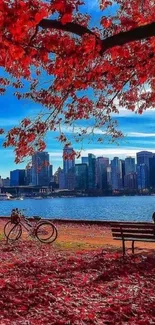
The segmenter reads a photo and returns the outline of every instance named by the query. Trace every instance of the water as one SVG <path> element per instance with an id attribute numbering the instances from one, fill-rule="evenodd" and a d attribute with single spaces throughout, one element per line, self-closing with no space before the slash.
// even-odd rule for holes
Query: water
<path id="1" fill-rule="evenodd" d="M 146 221 L 150 222 L 152 215 L 155 210 L 155 196 L 136 196 L 132 197 L 126 196 L 120 197 L 94 197 L 72 198 L 53 198 L 37 200 L 33 199 L 25 199 L 22 201 L 18 200 L 14 201 L 0 201 L 0 216 L 9 216 L 11 209 L 17 207 L 21 209 L 27 209 L 25 215 L 29 216 L 38 215 L 45 218 L 71 219 L 86 220 L 103 220 L 126 221 Z"/>

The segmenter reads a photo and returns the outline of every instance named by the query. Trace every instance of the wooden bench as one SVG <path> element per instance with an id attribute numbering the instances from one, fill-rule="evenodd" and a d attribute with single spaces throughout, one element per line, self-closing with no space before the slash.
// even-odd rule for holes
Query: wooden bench
<path id="1" fill-rule="evenodd" d="M 135 241 L 146 242 L 155 242 L 155 224 L 147 223 L 142 223 L 122 222 L 112 222 L 110 224 L 112 232 L 113 239 L 116 240 L 122 240 L 123 256 L 125 255 L 125 241 L 132 241 L 132 252 L 134 255 L 134 243 Z"/>

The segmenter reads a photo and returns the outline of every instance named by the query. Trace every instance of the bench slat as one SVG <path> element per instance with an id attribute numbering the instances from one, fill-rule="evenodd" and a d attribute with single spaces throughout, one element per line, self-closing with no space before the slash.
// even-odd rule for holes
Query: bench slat
<path id="1" fill-rule="evenodd" d="M 132 238 L 130 237 L 137 239 L 151 239 L 155 241 L 155 236 L 154 234 L 150 235 L 144 234 L 146 235 L 141 234 L 143 235 L 139 234 L 131 234 L 133 233 L 125 234 L 123 232 L 123 238 L 121 235 L 122 234 L 118 234 L 112 235 L 116 238 L 117 237 L 122 237 L 122 240 L 123 239 L 125 240 L 127 238 Z"/>
<path id="2" fill-rule="evenodd" d="M 148 239 L 150 240 L 146 239 L 136 239 L 135 241 L 135 238 L 131 238 L 133 237 L 126 239 L 126 241 L 134 241 L 147 242 L 155 242 L 155 240 L 154 240 Z M 119 238 L 112 238 L 115 240 L 121 240 L 122 242 L 122 237 L 117 237 Z"/>
<path id="3" fill-rule="evenodd" d="M 126 228 L 128 229 L 122 229 L 123 233 L 135 233 L 139 234 L 137 233 L 146 234 L 155 234 L 155 229 L 132 229 Z M 112 228 L 112 232 L 113 234 L 116 233 L 121 233 L 121 232 L 120 228 Z"/>

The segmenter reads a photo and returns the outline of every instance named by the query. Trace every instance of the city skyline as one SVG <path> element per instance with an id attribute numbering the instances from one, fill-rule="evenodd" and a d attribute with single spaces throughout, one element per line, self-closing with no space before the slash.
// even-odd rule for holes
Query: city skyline
<path id="1" fill-rule="evenodd" d="M 81 157 L 81 162 L 77 164 L 75 161 L 74 153 L 74 149 L 68 146 L 64 146 L 62 154 L 63 169 L 59 167 L 57 171 L 53 174 L 53 165 L 50 164 L 48 152 L 45 151 L 41 152 L 36 152 L 32 157 L 32 167 L 29 169 L 17 169 L 10 172 L 10 183 L 8 179 L 1 179 L 1 187 L 5 187 L 4 183 L 11 187 L 28 186 L 40 187 L 45 186 L 53 190 L 57 189 L 61 190 L 65 189 L 73 191 L 76 190 L 82 190 L 95 193 L 99 192 L 103 194 L 127 191 L 150 191 L 155 191 L 155 154 L 150 151 L 141 151 L 137 153 L 136 158 L 130 156 L 126 156 L 124 160 L 119 157 L 114 157 L 111 161 L 109 158 L 101 156 L 97 157 L 90 152 L 87 156 Z"/>
<path id="2" fill-rule="evenodd" d="M 154 156 L 155 154 L 155 150 L 154 152 L 150 150 L 140 150 L 142 151 L 138 151 L 135 154 L 135 156 L 127 155 L 124 154 L 124 158 L 120 157 L 122 156 L 115 155 L 111 158 L 107 155 L 96 155 L 92 152 L 89 151 L 87 154 L 85 150 L 85 155 L 82 156 L 82 155 L 77 159 L 75 159 L 75 164 L 81 164 L 86 163 L 85 159 L 89 159 L 88 158 L 89 155 L 93 155 L 96 159 L 99 158 L 105 158 L 109 159 L 109 166 L 114 159 L 115 158 L 117 158 L 124 161 L 129 158 L 135 160 L 135 166 L 137 163 L 137 153 L 142 153 L 146 151 L 147 152 L 151 152 Z M 54 175 L 60 167 L 63 171 L 64 166 L 63 153 L 64 147 L 63 150 L 61 152 L 61 164 L 57 167 L 54 165 L 50 158 L 50 153 L 46 150 L 41 153 L 47 153 L 47 154 L 49 157 L 49 166 L 53 165 L 52 166 L 53 174 Z M 0 176 L 2 178 L 6 178 L 10 177 L 10 174 L 12 171 L 26 169 L 26 163 L 24 167 L 23 165 L 23 168 L 20 168 L 19 165 L 15 165 L 17 168 L 9 170 L 9 171 L 8 175 L 4 176 L 1 173 Z M 72 146 L 71 148 L 70 146 L 68 151 L 73 150 Z M 35 156 L 37 153 L 36 151 L 36 153 Z"/>

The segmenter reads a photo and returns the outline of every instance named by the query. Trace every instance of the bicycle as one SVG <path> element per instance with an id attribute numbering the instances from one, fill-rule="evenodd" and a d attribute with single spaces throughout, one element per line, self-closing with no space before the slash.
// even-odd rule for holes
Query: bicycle
<path id="1" fill-rule="evenodd" d="M 37 216 L 33 216 L 33 222 L 32 224 L 28 218 L 29 217 L 24 216 L 23 210 L 15 209 L 11 210 L 16 212 L 16 220 L 13 220 L 12 216 L 12 212 L 11 215 L 11 220 L 8 221 L 4 227 L 4 234 L 7 240 L 7 242 L 10 241 L 15 241 L 19 240 L 22 234 L 22 228 L 24 228 L 28 233 L 31 237 L 37 238 L 40 242 L 45 243 L 51 243 L 55 241 L 57 239 L 58 233 L 57 229 L 54 224 L 50 221 L 46 221 L 41 219 L 41 217 Z"/>

